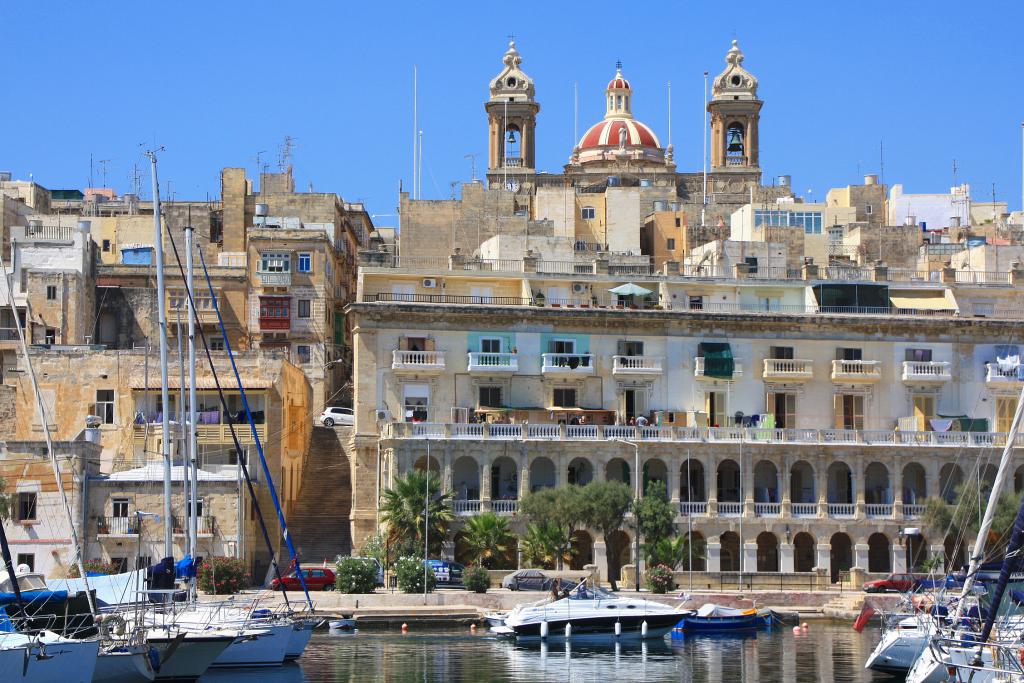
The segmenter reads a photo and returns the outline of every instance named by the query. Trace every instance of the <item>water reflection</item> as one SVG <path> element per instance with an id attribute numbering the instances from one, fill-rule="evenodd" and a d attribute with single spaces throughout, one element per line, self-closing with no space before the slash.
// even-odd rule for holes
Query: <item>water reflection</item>
<path id="1" fill-rule="evenodd" d="M 316 634 L 299 665 L 254 672 L 249 676 L 226 672 L 203 676 L 202 681 L 238 680 L 245 678 L 262 681 L 327 681 L 358 682 L 376 680 L 409 681 L 591 681 L 606 683 L 635 680 L 695 683 L 776 683 L 828 681 L 838 683 L 891 680 L 884 677 L 873 678 L 862 666 L 878 638 L 877 630 L 858 634 L 845 624 L 812 623 L 809 632 L 797 635 L 787 628 L 745 636 L 701 636 L 675 640 L 612 643 L 605 645 L 577 642 L 516 644 L 488 635 L 485 628 L 478 636 L 462 630 L 409 633 L 385 632 L 363 632 L 356 635 Z"/>

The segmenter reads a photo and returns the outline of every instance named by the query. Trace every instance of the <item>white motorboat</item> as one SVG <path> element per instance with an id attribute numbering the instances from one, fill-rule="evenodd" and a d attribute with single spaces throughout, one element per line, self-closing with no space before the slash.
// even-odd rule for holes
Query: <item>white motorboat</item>
<path id="1" fill-rule="evenodd" d="M 601 588 L 591 588 L 580 585 L 566 598 L 520 605 L 507 614 L 503 625 L 493 627 L 491 632 L 523 639 L 628 639 L 649 639 L 663 638 L 678 622 L 685 613 L 678 607 L 674 607 L 652 600 L 620 597 Z"/>
<path id="2" fill-rule="evenodd" d="M 496 611 L 484 614 L 484 619 L 488 622 L 488 626 L 492 628 L 505 625 L 505 621 L 509 614 L 509 611 Z"/>
<path id="3" fill-rule="evenodd" d="M 80 640 L 68 639 L 51 632 L 46 631 L 34 636 L 17 633 L 0 633 L 0 681 L 7 683 L 91 683 L 96 665 L 100 642 L 96 639 Z"/>
<path id="4" fill-rule="evenodd" d="M 144 683 L 154 680 L 156 673 L 150 655 L 150 649 L 148 645 L 115 645 L 100 650 L 92 680 L 95 683 Z"/>
<path id="5" fill-rule="evenodd" d="M 865 668 L 884 673 L 899 675 L 906 675 L 923 651 L 927 648 L 929 640 L 935 632 L 932 621 L 914 616 L 900 618 L 897 623 L 886 630 L 865 664 Z"/>
<path id="6" fill-rule="evenodd" d="M 147 642 L 156 649 L 160 658 L 159 668 L 156 674 L 156 681 L 186 681 L 198 679 L 213 663 L 236 639 L 238 633 L 213 630 L 202 632 L 193 632 L 171 626 L 164 628 L 152 628 L 147 631 Z"/>

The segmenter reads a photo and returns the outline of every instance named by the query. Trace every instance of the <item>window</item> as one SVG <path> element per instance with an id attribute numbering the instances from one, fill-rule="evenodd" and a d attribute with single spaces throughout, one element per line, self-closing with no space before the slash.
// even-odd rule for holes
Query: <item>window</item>
<path id="1" fill-rule="evenodd" d="M 57 299 L 57 287 L 54 285 L 48 285 L 46 288 L 46 299 L 52 301 Z"/>
<path id="2" fill-rule="evenodd" d="M 429 409 L 429 385 L 423 384 L 406 384 L 403 389 L 404 403 L 404 417 L 406 421 L 419 422 L 426 421 Z"/>
<path id="3" fill-rule="evenodd" d="M 297 356 L 299 363 L 310 363 L 311 359 L 311 346 L 301 344 L 296 346 L 296 350 Z"/>
<path id="4" fill-rule="evenodd" d="M 559 354 L 574 354 L 576 351 L 575 347 L 576 343 L 574 339 L 566 339 L 562 340 L 550 340 L 549 345 L 549 352 Z"/>
<path id="5" fill-rule="evenodd" d="M 846 394 L 840 394 L 835 396 L 835 426 L 837 429 L 860 430 L 864 429 L 864 396 L 860 395 Z"/>
<path id="6" fill-rule="evenodd" d="M 790 346 L 771 346 L 770 349 L 769 356 L 771 359 L 784 360 L 794 360 L 794 349 Z"/>
<path id="7" fill-rule="evenodd" d="M 862 360 L 862 349 L 858 348 L 838 347 L 836 350 L 836 360 L 851 361 L 858 361 Z"/>
<path id="8" fill-rule="evenodd" d="M 290 299 L 286 297 L 260 297 L 260 318 L 277 318 L 290 319 Z"/>
<path id="9" fill-rule="evenodd" d="M 796 393 L 787 393 L 769 392 L 767 395 L 767 403 L 766 408 L 768 412 L 774 414 L 775 418 L 775 427 L 781 429 L 792 429 L 796 428 Z"/>
<path id="10" fill-rule="evenodd" d="M 209 341 L 209 347 L 211 351 L 223 351 L 225 348 L 223 337 L 219 336 L 213 336 Z"/>
<path id="11" fill-rule="evenodd" d="M 260 257 L 259 271 L 267 273 L 285 273 L 290 272 L 290 254 L 280 253 L 263 253 Z"/>
<path id="12" fill-rule="evenodd" d="M 703 310 L 703 304 L 704 296 L 689 296 L 689 306 L 690 310 Z"/>
<path id="13" fill-rule="evenodd" d="M 1017 399 L 1009 396 L 996 396 L 996 431 L 1005 434 L 1010 431 L 1010 425 L 1013 421 L 1013 414 L 1017 407 Z"/>
<path id="14" fill-rule="evenodd" d="M 106 239 L 102 240 L 102 251 L 105 252 L 110 252 L 111 250 L 111 243 L 109 239 Z"/>
<path id="15" fill-rule="evenodd" d="M 915 362 L 932 362 L 932 349 L 922 349 L 916 348 L 914 349 L 905 349 L 905 360 Z"/>
<path id="16" fill-rule="evenodd" d="M 481 338 L 480 343 L 480 351 L 483 353 L 502 353 L 502 340 L 499 338 Z"/>
<path id="17" fill-rule="evenodd" d="M 873 212 L 873 208 L 871 204 L 866 204 L 865 207 L 865 213 L 870 216 Z"/>
<path id="18" fill-rule="evenodd" d="M 128 559 L 125 557 L 111 557 L 110 561 L 112 565 L 116 568 L 116 573 L 125 573 L 128 569 Z"/>
<path id="19" fill-rule="evenodd" d="M 675 227 L 681 227 L 681 219 L 678 217 L 676 217 L 675 220 Z"/>
<path id="20" fill-rule="evenodd" d="M 553 391 L 553 404 L 555 407 L 568 408 L 573 408 L 577 407 L 577 392 L 575 388 L 555 388 Z"/>
<path id="21" fill-rule="evenodd" d="M 44 343 L 52 345 L 56 343 L 56 334 L 57 332 L 55 328 L 46 328 L 44 335 Z"/>
<path id="22" fill-rule="evenodd" d="M 36 502 L 37 494 L 34 492 L 19 492 L 17 498 L 17 511 L 18 515 L 17 519 L 20 521 L 32 521 L 36 520 Z"/>
<path id="23" fill-rule="evenodd" d="M 666 243 L 666 249 L 669 251 L 674 251 L 676 247 L 675 246 L 675 238 L 667 238 Z"/>
<path id="24" fill-rule="evenodd" d="M 126 498 L 114 498 L 112 501 L 112 517 L 117 518 L 127 518 L 129 515 L 129 511 L 130 499 Z"/>
<path id="25" fill-rule="evenodd" d="M 103 424 L 114 424 L 114 390 L 104 389 L 102 390 L 96 390 L 96 401 L 94 407 L 94 414 L 100 417 Z"/>
<path id="26" fill-rule="evenodd" d="M 479 386 L 479 396 L 478 407 L 503 407 L 502 394 L 502 386 Z"/>
<path id="27" fill-rule="evenodd" d="M 727 405 L 727 398 L 725 392 L 706 392 L 705 409 L 707 413 L 710 426 L 717 427 L 724 427 L 729 425 L 726 413 Z"/>
<path id="28" fill-rule="evenodd" d="M 756 274 L 758 271 L 758 257 L 745 257 L 744 262 L 747 267 L 748 273 L 752 274 Z"/>
<path id="29" fill-rule="evenodd" d="M 311 300 L 305 299 L 298 300 L 297 315 L 298 318 L 310 318 Z"/>
<path id="30" fill-rule="evenodd" d="M 766 225 L 772 227 L 803 227 L 805 234 L 822 234 L 822 213 L 818 211 L 759 210 L 755 210 L 754 226 Z"/>
<path id="31" fill-rule="evenodd" d="M 584 220 L 592 220 L 596 218 L 596 211 L 594 207 L 583 207 L 581 210 L 581 218 Z"/>
<path id="32" fill-rule="evenodd" d="M 30 572 L 35 572 L 35 555 L 28 553 L 17 553 L 16 567 L 23 565 L 28 567 Z"/>
<path id="33" fill-rule="evenodd" d="M 304 273 L 312 273 L 312 254 L 307 252 L 298 253 L 297 260 L 297 272 Z"/>
<path id="34" fill-rule="evenodd" d="M 640 341 L 619 341 L 617 344 L 617 351 L 619 356 L 644 356 L 644 342 Z"/>

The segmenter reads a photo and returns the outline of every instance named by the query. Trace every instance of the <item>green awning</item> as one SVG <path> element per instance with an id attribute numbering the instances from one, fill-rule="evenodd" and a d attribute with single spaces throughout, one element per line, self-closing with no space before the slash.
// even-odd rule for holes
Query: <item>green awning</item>
<path id="1" fill-rule="evenodd" d="M 712 342 L 699 343 L 698 356 L 704 358 L 704 375 L 706 376 L 724 379 L 732 379 L 735 370 L 735 366 L 730 343 Z"/>

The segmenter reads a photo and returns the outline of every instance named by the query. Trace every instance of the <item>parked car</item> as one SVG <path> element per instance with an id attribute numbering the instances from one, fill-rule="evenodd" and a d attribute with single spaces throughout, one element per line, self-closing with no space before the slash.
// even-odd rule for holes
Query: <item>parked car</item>
<path id="1" fill-rule="evenodd" d="M 866 582 L 863 586 L 864 591 L 870 593 L 895 592 L 903 593 L 912 591 L 916 588 L 921 577 L 913 574 L 902 573 L 898 574 L 894 573 L 882 579 Z"/>
<path id="2" fill-rule="evenodd" d="M 511 590 L 523 590 L 550 591 L 553 583 L 558 582 L 559 589 L 569 589 L 575 587 L 585 576 L 581 574 L 551 571 L 538 569 L 521 569 L 506 575 L 502 581 L 502 587 Z"/>
<path id="3" fill-rule="evenodd" d="M 363 560 L 373 562 L 376 568 L 376 585 L 382 587 L 384 586 L 384 573 L 382 565 L 376 558 L 370 557 L 363 557 L 353 556 L 353 559 Z"/>
<path id="4" fill-rule="evenodd" d="M 440 586 L 461 586 L 464 565 L 454 562 L 444 560 L 432 559 L 430 560 L 424 560 L 434 573 L 437 585 Z"/>
<path id="5" fill-rule="evenodd" d="M 320 422 L 327 427 L 332 427 L 336 425 L 354 425 L 354 414 L 352 409 L 340 407 L 327 407 L 320 416 Z"/>
<path id="6" fill-rule="evenodd" d="M 335 575 L 331 569 L 325 568 L 302 568 L 306 585 L 309 591 L 320 590 L 328 591 L 335 589 Z M 293 569 L 280 579 L 274 578 L 271 584 L 273 590 L 303 590 L 295 570 Z"/>

